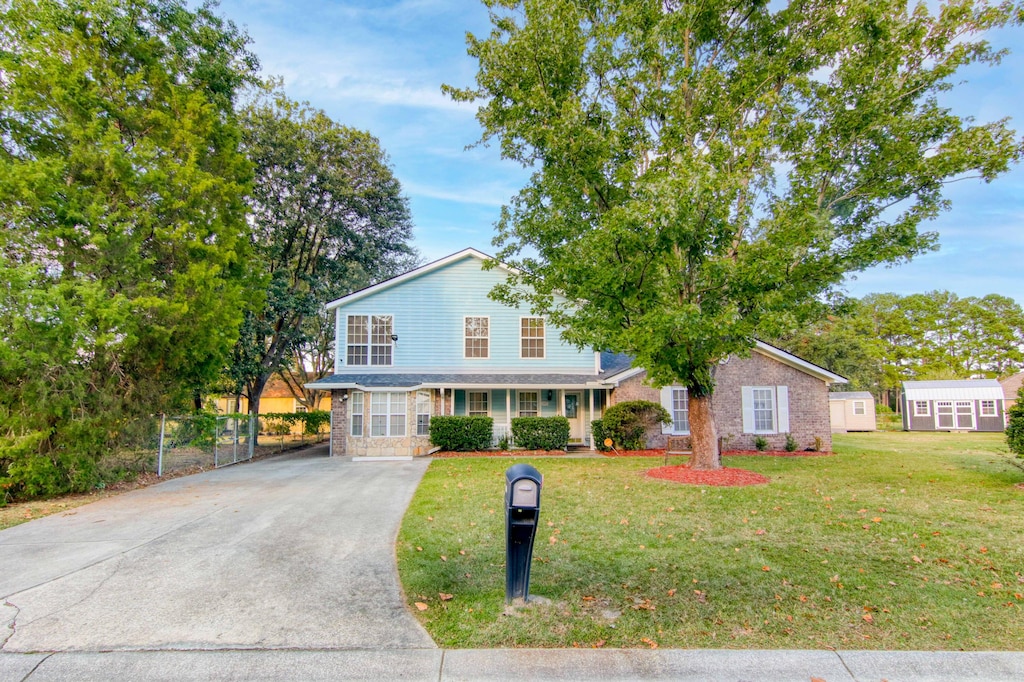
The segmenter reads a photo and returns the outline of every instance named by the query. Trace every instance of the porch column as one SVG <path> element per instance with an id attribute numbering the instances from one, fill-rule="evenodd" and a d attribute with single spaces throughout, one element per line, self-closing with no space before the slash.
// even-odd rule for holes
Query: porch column
<path id="1" fill-rule="evenodd" d="M 589 407 L 589 414 L 587 423 L 585 427 L 585 433 L 589 433 L 589 443 L 591 450 L 595 449 L 594 439 L 593 434 L 591 429 L 591 425 L 594 420 L 594 389 L 588 389 Z"/>

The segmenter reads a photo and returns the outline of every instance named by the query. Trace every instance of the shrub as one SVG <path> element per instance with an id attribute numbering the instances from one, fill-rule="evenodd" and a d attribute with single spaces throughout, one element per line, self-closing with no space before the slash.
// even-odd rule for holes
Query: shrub
<path id="1" fill-rule="evenodd" d="M 570 427 L 568 419 L 564 417 L 518 417 L 512 419 L 512 439 L 516 446 L 529 450 L 563 450 L 567 448 L 570 432 Z"/>
<path id="2" fill-rule="evenodd" d="M 787 433 L 785 441 L 785 451 L 790 452 L 794 452 L 798 449 L 798 444 L 796 440 L 791 433 Z"/>
<path id="3" fill-rule="evenodd" d="M 316 410 L 315 411 L 284 413 L 265 413 L 261 415 L 265 419 L 280 423 L 276 425 L 270 424 L 266 426 L 271 432 L 277 435 L 285 435 L 289 433 L 291 425 L 302 422 L 303 426 L 303 433 L 312 435 L 320 432 L 323 426 L 330 423 L 330 412 L 325 410 Z M 279 430 L 279 424 L 285 424 L 286 428 Z M 264 430 L 264 423 L 261 421 L 261 430 Z"/>
<path id="4" fill-rule="evenodd" d="M 430 443 L 447 451 L 474 451 L 487 449 L 491 446 L 493 434 L 493 418 L 484 416 L 434 416 L 430 418 L 429 429 Z"/>
<path id="5" fill-rule="evenodd" d="M 609 451 L 611 448 L 605 445 L 605 440 L 609 437 L 603 424 L 603 420 L 598 419 L 591 422 L 591 431 L 593 440 L 593 444 L 596 449 L 600 451 Z"/>
<path id="6" fill-rule="evenodd" d="M 1007 426 L 1005 431 L 1007 443 L 1010 450 L 1019 457 L 1024 457 L 1024 385 L 1018 390 L 1017 397 L 1017 402 L 1007 410 L 1008 420 Z"/>
<path id="7" fill-rule="evenodd" d="M 610 437 L 620 447 L 627 450 L 639 450 L 646 447 L 646 434 L 648 429 L 661 423 L 671 424 L 671 416 L 660 404 L 648 401 L 626 401 L 612 406 L 605 410 L 601 420 L 604 433 L 601 439 L 602 443 L 605 437 Z"/>
<path id="8" fill-rule="evenodd" d="M 759 451 L 766 451 L 768 447 L 768 443 L 767 439 L 762 436 L 755 436 L 754 442 L 755 448 Z"/>

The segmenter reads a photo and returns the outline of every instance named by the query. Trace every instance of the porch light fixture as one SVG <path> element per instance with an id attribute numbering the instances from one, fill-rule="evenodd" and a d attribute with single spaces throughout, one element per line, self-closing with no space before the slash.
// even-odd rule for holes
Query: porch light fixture
<path id="1" fill-rule="evenodd" d="M 392 334 L 390 337 L 391 341 L 396 344 L 397 344 L 398 340 L 398 336 L 396 334 Z"/>

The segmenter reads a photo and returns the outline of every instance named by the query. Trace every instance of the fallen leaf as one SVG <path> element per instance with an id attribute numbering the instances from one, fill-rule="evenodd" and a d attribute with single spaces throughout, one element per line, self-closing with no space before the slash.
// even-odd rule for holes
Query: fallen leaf
<path id="1" fill-rule="evenodd" d="M 557 543 L 558 541 L 556 536 L 553 535 L 549 537 L 549 543 L 553 545 Z"/>
<path id="2" fill-rule="evenodd" d="M 427 518 L 428 521 L 433 521 L 435 517 L 429 516 Z"/>
<path id="3" fill-rule="evenodd" d="M 423 611 L 427 610 L 429 608 L 427 604 L 422 602 L 415 602 L 415 605 L 418 610 L 422 612 Z"/>
<path id="4" fill-rule="evenodd" d="M 420 552 L 423 551 L 423 548 L 419 546 L 417 546 L 415 550 Z"/>
<path id="5" fill-rule="evenodd" d="M 755 531 L 755 535 L 761 536 L 759 535 L 764 535 L 766 531 L 763 529 L 759 529 Z"/>
<path id="6" fill-rule="evenodd" d="M 882 518 L 880 517 L 873 517 L 872 520 L 875 523 L 880 523 L 882 520 Z"/>
<path id="7" fill-rule="evenodd" d="M 601 648 L 605 645 L 606 641 L 606 640 L 602 639 L 597 641 L 591 646 L 594 648 Z"/>
<path id="8" fill-rule="evenodd" d="M 441 561 L 446 562 L 448 561 L 447 556 L 443 555 L 441 555 L 440 558 Z"/>
<path id="9" fill-rule="evenodd" d="M 459 550 L 459 554 L 461 555 L 465 555 L 466 554 L 465 550 Z"/>
<path id="10" fill-rule="evenodd" d="M 648 644 L 651 649 L 655 649 L 658 648 L 658 644 L 654 641 L 649 638 L 645 638 L 647 637 L 641 639 L 641 641 L 647 644 Z"/>
<path id="11" fill-rule="evenodd" d="M 768 572 L 771 570 L 769 566 L 763 566 L 761 571 Z"/>
<path id="12" fill-rule="evenodd" d="M 916 563 L 923 563 L 923 560 L 918 557 L 919 556 L 914 555 L 913 557 L 912 555 L 912 560 Z"/>
<path id="13" fill-rule="evenodd" d="M 453 594 L 450 594 L 441 592 L 439 595 L 441 601 L 449 601 L 453 599 Z"/>
<path id="14" fill-rule="evenodd" d="M 668 590 L 668 596 L 674 596 L 674 595 L 677 591 L 677 589 L 675 588 L 671 588 L 673 589 Z"/>

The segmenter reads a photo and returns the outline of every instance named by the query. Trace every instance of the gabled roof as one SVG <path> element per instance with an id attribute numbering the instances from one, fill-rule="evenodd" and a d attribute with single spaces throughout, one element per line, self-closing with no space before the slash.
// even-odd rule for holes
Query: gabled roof
<path id="1" fill-rule="evenodd" d="M 906 400 L 953 399 L 1000 399 L 1004 397 L 1002 387 L 999 382 L 993 379 L 978 379 L 970 380 L 903 381 L 904 392 Z"/>
<path id="2" fill-rule="evenodd" d="M 758 340 L 753 350 L 828 383 L 848 383 L 847 379 L 828 370 L 805 360 L 785 351 Z M 641 367 L 629 367 L 617 373 L 604 376 L 606 381 L 612 383 L 618 383 L 647 370 Z M 604 361 L 604 354 L 602 354 L 602 364 Z"/>
<path id="3" fill-rule="evenodd" d="M 1024 372 L 1021 372 L 1001 380 L 999 382 L 1003 389 L 1004 397 L 1009 400 L 1016 400 L 1018 391 L 1024 382 Z"/>
<path id="4" fill-rule="evenodd" d="M 476 258 L 482 262 L 495 259 L 473 248 L 467 248 L 450 255 L 373 285 L 349 294 L 326 304 L 325 309 L 332 310 L 343 305 L 356 301 L 367 296 L 392 287 L 444 267 L 452 263 L 471 257 Z M 517 272 L 514 269 L 499 263 L 498 267 L 509 272 Z"/>

